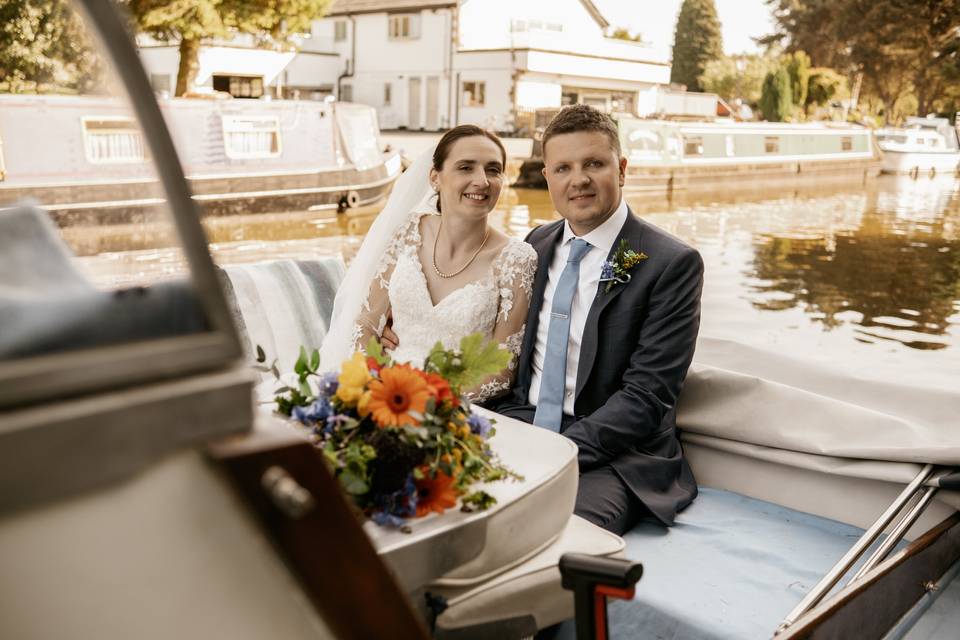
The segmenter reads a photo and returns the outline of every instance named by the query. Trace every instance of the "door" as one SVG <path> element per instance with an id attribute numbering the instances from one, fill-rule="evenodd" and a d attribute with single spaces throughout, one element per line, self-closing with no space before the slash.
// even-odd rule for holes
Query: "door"
<path id="1" fill-rule="evenodd" d="M 423 127 L 421 120 L 421 77 L 409 77 L 409 95 L 407 123 L 408 129 L 422 129 Z"/>
<path id="2" fill-rule="evenodd" d="M 439 129 L 439 76 L 428 76 L 426 90 L 426 129 L 435 131 Z"/>

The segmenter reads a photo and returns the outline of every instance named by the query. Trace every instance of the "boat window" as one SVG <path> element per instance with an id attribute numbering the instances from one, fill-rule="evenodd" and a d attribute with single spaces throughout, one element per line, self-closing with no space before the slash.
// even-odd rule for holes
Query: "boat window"
<path id="1" fill-rule="evenodd" d="M 852 136 L 841 136 L 841 151 L 852 151 L 853 147 Z"/>
<path id="2" fill-rule="evenodd" d="M 85 155 L 90 162 L 100 164 L 141 162 L 146 159 L 144 142 L 138 126 L 132 117 L 83 117 L 82 121 Z"/>
<path id="3" fill-rule="evenodd" d="M 765 153 L 779 153 L 780 149 L 780 138 L 777 136 L 764 136 L 764 147 Z"/>
<path id="4" fill-rule="evenodd" d="M 74 5 L 58 2 L 52 15 L 40 0 L 28 0 L 14 7 L 19 48 L 44 56 L 45 65 L 24 62 L 0 82 L 0 136 L 5 173 L 0 196 L 0 407 L 39 401 L 207 368 L 237 357 L 238 347 L 208 255 L 199 221 L 171 148 L 152 88 L 130 41 L 123 40 L 123 24 L 114 18 L 115 37 L 105 41 L 94 35 Z M 138 81 L 143 93 L 132 97 L 124 87 Z M 58 47 L 56 41 L 70 40 L 71 48 Z M 39 37 L 54 28 L 57 38 Z"/>
<path id="5" fill-rule="evenodd" d="M 241 116 L 223 115 L 222 121 L 224 140 L 224 146 L 227 157 L 235 159 L 266 158 L 278 156 L 281 152 L 281 139 L 279 119 L 274 116 Z"/>
<path id="6" fill-rule="evenodd" d="M 692 136 L 688 137 L 684 137 L 684 156 L 702 156 L 704 152 L 703 142 L 703 138 L 699 136 Z"/>

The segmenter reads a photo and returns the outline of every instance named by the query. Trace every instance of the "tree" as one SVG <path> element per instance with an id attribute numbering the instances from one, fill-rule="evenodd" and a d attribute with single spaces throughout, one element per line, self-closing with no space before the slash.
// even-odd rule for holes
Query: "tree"
<path id="1" fill-rule="evenodd" d="M 815 67 L 810 69 L 806 106 L 822 106 L 836 100 L 840 100 L 849 97 L 849 91 L 846 78 L 832 69 Z"/>
<path id="2" fill-rule="evenodd" d="M 757 105 L 760 99 L 762 86 L 766 75 L 778 67 L 780 54 L 774 48 L 762 55 L 746 55 L 724 56 L 707 64 L 700 81 L 704 91 L 715 93 L 728 102 L 738 98 L 751 105 Z"/>
<path id="3" fill-rule="evenodd" d="M 103 65 L 90 42 L 83 20 L 64 0 L 4 0 L 0 6 L 0 90 L 15 92 L 89 93 L 101 88 Z"/>
<path id="4" fill-rule="evenodd" d="M 635 42 L 642 42 L 642 37 L 640 33 L 632 34 L 627 28 L 619 27 L 613 31 L 609 37 L 613 39 L 617 39 Z"/>
<path id="5" fill-rule="evenodd" d="M 765 119 L 772 122 L 783 122 L 793 113 L 792 90 L 789 73 L 786 68 L 782 66 L 774 72 L 769 73 L 764 80 L 759 107 Z"/>
<path id="6" fill-rule="evenodd" d="M 810 60 L 809 56 L 803 51 L 796 51 L 784 55 L 783 64 L 789 75 L 792 93 L 792 103 L 799 108 L 803 108 L 806 103 L 808 91 Z"/>
<path id="7" fill-rule="evenodd" d="M 193 87 L 199 67 L 198 54 L 203 41 L 218 38 L 227 38 L 237 32 L 257 35 L 261 42 L 275 46 L 288 46 L 291 34 L 309 30 L 310 22 L 323 16 L 332 0 L 128 0 L 130 9 L 139 28 L 158 40 L 179 42 L 180 58 L 176 91 L 177 96 L 183 95 Z"/>
<path id="8" fill-rule="evenodd" d="M 671 74 L 671 82 L 686 85 L 689 91 L 703 91 L 700 79 L 708 62 L 722 58 L 723 53 L 721 28 L 713 0 L 684 0 L 678 17 L 673 48 Z"/>
<path id="9" fill-rule="evenodd" d="M 806 50 L 815 66 L 836 68 L 849 77 L 863 73 L 862 93 L 867 102 L 877 103 L 883 112 L 892 112 L 897 104 L 913 103 L 906 96 L 915 96 L 917 112 L 926 113 L 940 103 L 951 90 L 950 74 L 960 49 L 960 0 L 768 0 L 778 31 L 760 42 L 783 42 L 788 51 Z"/>

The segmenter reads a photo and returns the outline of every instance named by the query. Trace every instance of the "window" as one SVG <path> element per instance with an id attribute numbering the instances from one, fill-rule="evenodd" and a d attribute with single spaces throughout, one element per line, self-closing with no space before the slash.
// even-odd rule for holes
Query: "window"
<path id="1" fill-rule="evenodd" d="M 562 32 L 564 27 L 561 23 L 538 20 L 531 20 L 515 19 L 511 21 L 511 32 L 543 31 Z"/>
<path id="2" fill-rule="evenodd" d="M 226 116 L 222 117 L 224 137 L 224 146 L 227 157 L 234 159 L 261 158 L 274 157 L 280 154 L 280 141 L 279 118 L 275 116 Z"/>
<path id="3" fill-rule="evenodd" d="M 843 136 L 841 139 L 841 151 L 852 151 L 853 147 L 852 140 L 852 136 Z"/>
<path id="4" fill-rule="evenodd" d="M 468 107 L 475 107 L 484 106 L 485 102 L 485 82 L 470 81 L 468 82 L 463 82 L 463 106 Z"/>
<path id="5" fill-rule="evenodd" d="M 353 102 L 352 89 L 352 84 L 342 84 L 340 91 L 339 100 L 345 102 Z"/>
<path id="6" fill-rule="evenodd" d="M 780 141 L 779 137 L 771 137 L 769 136 L 764 138 L 764 145 L 765 153 L 779 153 L 780 147 Z"/>
<path id="7" fill-rule="evenodd" d="M 383 104 L 385 106 L 390 106 L 392 101 L 392 83 L 385 83 L 384 87 Z"/>
<path id="8" fill-rule="evenodd" d="M 334 29 L 335 31 L 334 36 L 334 40 L 338 42 L 345 41 L 347 37 L 347 22 L 344 20 L 339 20 L 335 22 Z"/>
<path id="9" fill-rule="evenodd" d="M 703 138 L 699 136 L 684 137 L 684 156 L 702 156 L 704 151 L 703 142 Z"/>
<path id="10" fill-rule="evenodd" d="M 127 117 L 83 117 L 82 121 L 85 152 L 86 157 L 90 162 L 100 164 L 117 164 L 141 162 L 146 159 L 145 148 L 140 130 L 133 118 Z"/>
<path id="11" fill-rule="evenodd" d="M 389 38 L 395 40 L 418 39 L 420 35 L 419 30 L 419 14 L 394 14 L 389 16 Z"/>
<path id="12" fill-rule="evenodd" d="M 263 78 L 259 76 L 237 76 L 213 75 L 213 90 L 225 92 L 236 98 L 259 98 L 263 96 L 264 92 L 264 87 Z"/>
<path id="13" fill-rule="evenodd" d="M 151 74 L 150 78 L 153 90 L 158 93 L 165 93 L 169 94 L 171 90 L 171 76 L 168 74 Z"/>

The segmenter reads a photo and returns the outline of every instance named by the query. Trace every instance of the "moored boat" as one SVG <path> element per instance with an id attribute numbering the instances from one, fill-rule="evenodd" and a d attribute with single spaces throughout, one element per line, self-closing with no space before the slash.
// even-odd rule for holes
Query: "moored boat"
<path id="1" fill-rule="evenodd" d="M 730 181 L 749 179 L 743 187 L 756 189 L 808 179 L 858 183 L 879 175 L 880 156 L 869 128 L 841 123 L 786 124 L 782 123 L 682 122 L 642 119 L 624 115 L 615 116 L 619 127 L 622 152 L 628 163 L 625 189 L 634 193 L 668 194 L 678 190 L 711 189 L 722 183 L 729 187 Z M 536 145 L 535 156 L 522 165 L 517 186 L 545 187 L 542 175 L 543 160 Z"/>
<path id="2" fill-rule="evenodd" d="M 386 194 L 400 172 L 400 156 L 382 152 L 375 110 L 358 104 L 302 101 L 159 99 L 161 110 L 173 135 L 193 197 L 205 215 L 334 208 L 339 210 L 378 203 Z M 0 179 L 0 201 L 11 202 L 30 197 L 42 204 L 61 225 L 94 220 L 101 223 L 126 219 L 130 213 L 160 204 L 158 184 L 150 164 L 142 133 L 123 102 L 103 96 L 0 95 L 0 132 L 5 170 Z"/>
<path id="3" fill-rule="evenodd" d="M 883 150 L 883 173 L 907 174 L 913 177 L 944 175 L 952 176 L 960 172 L 960 142 L 957 131 L 946 118 L 927 118 L 909 117 L 903 128 L 885 128 L 877 131 L 878 146 Z"/>

